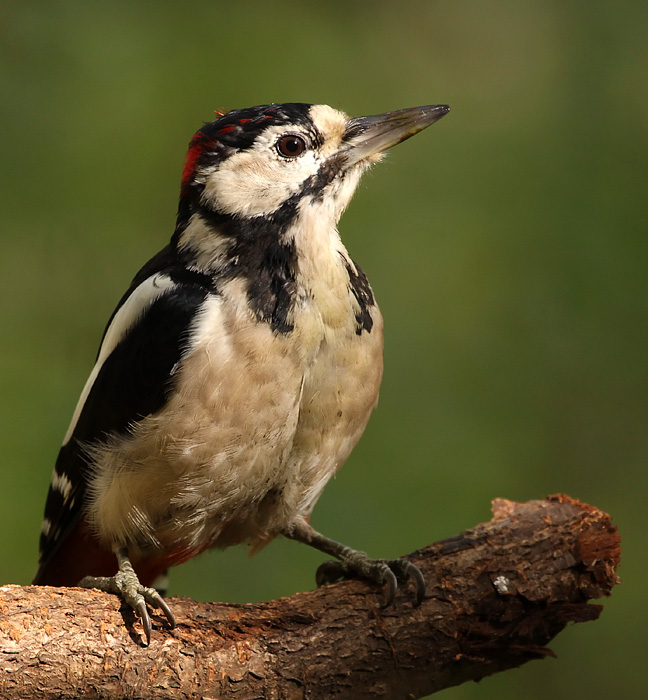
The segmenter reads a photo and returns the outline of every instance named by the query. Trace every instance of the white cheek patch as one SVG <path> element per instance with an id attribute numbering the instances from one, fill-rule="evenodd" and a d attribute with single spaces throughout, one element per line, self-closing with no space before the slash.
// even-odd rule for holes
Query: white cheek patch
<path id="1" fill-rule="evenodd" d="M 303 127 L 286 125 L 274 125 L 259 135 L 252 147 L 233 154 L 212 171 L 203 173 L 204 188 L 202 200 L 205 205 L 214 210 L 227 214 L 246 218 L 267 216 L 277 211 L 286 200 L 300 192 L 306 180 L 317 173 L 325 162 L 338 152 L 342 144 L 348 121 L 346 114 L 325 105 L 313 105 L 309 115 L 320 138 L 320 144 L 312 146 L 300 156 L 290 159 L 277 154 L 276 145 L 281 136 L 289 134 L 302 134 L 308 141 L 311 137 Z M 334 208 L 343 211 L 357 183 L 355 175 L 350 179 L 354 182 L 340 194 L 340 201 Z"/>
<path id="2" fill-rule="evenodd" d="M 207 176 L 202 197 L 205 204 L 217 211 L 232 215 L 244 217 L 254 217 L 272 214 L 288 199 L 300 190 L 305 180 L 318 171 L 320 164 L 319 155 L 311 149 L 295 159 L 282 158 L 276 151 L 274 145 L 281 134 L 299 132 L 286 126 L 278 126 L 269 129 L 261 135 L 250 149 L 233 154 L 214 171 Z"/>

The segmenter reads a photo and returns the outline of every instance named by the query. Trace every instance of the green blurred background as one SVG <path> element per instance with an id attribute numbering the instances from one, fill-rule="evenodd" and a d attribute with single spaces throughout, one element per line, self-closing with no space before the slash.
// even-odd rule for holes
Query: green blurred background
<path id="1" fill-rule="evenodd" d="M 442 122 L 398 148 L 365 179 L 340 228 L 347 247 L 368 273 L 386 318 L 386 371 L 380 404 L 358 449 L 318 503 L 312 522 L 327 534 L 378 556 L 396 556 L 486 520 L 493 497 L 527 500 L 562 491 L 610 512 L 622 533 L 622 580 L 598 622 L 568 628 L 552 645 L 558 657 L 439 694 L 446 700 L 486 698 L 646 697 L 646 512 L 648 444 L 647 222 L 648 6 L 645 2 L 494 1 L 480 2 L 113 2 L 4 2 L 0 8 L 2 184 L 0 435 L 4 463 L 0 475 L 0 582 L 28 583 L 35 567 L 41 514 L 55 455 L 89 370 L 106 320 L 137 268 L 164 244 L 172 232 L 183 152 L 192 132 L 219 110 L 275 101 L 326 102 L 356 116 L 427 103 L 449 103 L 453 110 Z M 173 571 L 171 592 L 205 600 L 256 601 L 310 588 L 321 555 L 282 540 L 250 560 L 243 548 L 206 555 Z"/>

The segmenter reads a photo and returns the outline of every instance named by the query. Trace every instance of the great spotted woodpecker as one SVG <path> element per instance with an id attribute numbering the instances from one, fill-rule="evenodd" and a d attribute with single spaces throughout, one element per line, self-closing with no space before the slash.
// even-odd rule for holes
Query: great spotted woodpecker
<path id="1" fill-rule="evenodd" d="M 199 129 L 190 143 L 183 174 L 176 227 L 170 243 L 139 270 L 108 322 L 94 367 L 83 390 L 55 466 L 45 507 L 36 584 L 96 587 L 117 593 L 140 615 L 148 643 L 152 628 L 146 604 L 162 609 L 172 627 L 175 618 L 153 585 L 159 574 L 209 548 L 244 543 L 259 547 L 279 534 L 310 545 L 337 559 L 319 567 L 318 585 L 350 574 L 388 585 L 387 603 L 394 598 L 398 580 L 414 579 L 419 603 L 426 587 L 420 571 L 406 559 L 376 560 L 318 534 L 309 523 L 309 516 L 325 485 L 346 459 L 363 432 L 376 401 L 382 374 L 382 318 L 365 275 L 349 256 L 335 228 L 363 173 L 388 149 L 437 121 L 450 110 L 446 105 L 423 106 L 354 120 L 326 105 L 293 103 L 265 105 L 228 112 Z"/>

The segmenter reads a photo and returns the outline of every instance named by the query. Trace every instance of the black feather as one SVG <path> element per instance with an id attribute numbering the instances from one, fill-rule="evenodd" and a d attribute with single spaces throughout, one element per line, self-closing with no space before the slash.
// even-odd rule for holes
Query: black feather
<path id="1" fill-rule="evenodd" d="M 170 253 L 166 248 L 148 262 L 137 275 L 127 294 L 119 301 L 118 310 L 142 281 L 159 272 L 166 272 L 179 285 L 171 288 L 155 300 L 142 316 L 127 332 L 104 362 L 88 395 L 70 439 L 60 450 L 56 464 L 57 473 L 66 476 L 73 488 L 65 500 L 59 489 L 50 487 L 45 508 L 45 517 L 50 523 L 50 530 L 40 536 L 41 569 L 53 555 L 58 545 L 72 529 L 82 513 L 90 469 L 86 453 L 86 447 L 117 435 L 126 435 L 139 420 L 160 410 L 165 404 L 173 388 L 173 370 L 187 348 L 190 328 L 197 311 L 211 293 L 210 278 L 171 265 Z"/>

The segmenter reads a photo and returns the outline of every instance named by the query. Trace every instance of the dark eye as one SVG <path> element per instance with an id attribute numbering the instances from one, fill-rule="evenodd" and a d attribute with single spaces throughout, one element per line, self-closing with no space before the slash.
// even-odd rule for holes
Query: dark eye
<path id="1" fill-rule="evenodd" d="M 280 138 L 276 145 L 278 153 L 283 156 L 289 158 L 294 158 L 300 156 L 305 151 L 307 147 L 305 139 L 297 135 L 285 135 Z"/>

